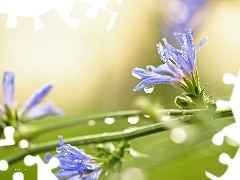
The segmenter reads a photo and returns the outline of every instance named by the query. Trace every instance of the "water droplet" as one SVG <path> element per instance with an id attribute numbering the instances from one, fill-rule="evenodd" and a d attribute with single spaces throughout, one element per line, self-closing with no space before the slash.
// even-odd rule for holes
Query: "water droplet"
<path id="1" fill-rule="evenodd" d="M 139 116 L 130 116 L 132 117 L 128 117 L 128 122 L 131 124 L 137 124 L 139 120 Z"/>
<path id="2" fill-rule="evenodd" d="M 168 121 L 170 118 L 170 116 L 168 115 L 164 116 L 163 116 L 161 120 L 164 121 Z"/>
<path id="3" fill-rule="evenodd" d="M 115 121 L 115 119 L 110 117 L 106 117 L 108 118 L 104 118 L 106 119 L 104 120 L 106 124 L 113 124 Z"/>
<path id="4" fill-rule="evenodd" d="M 144 88 L 144 91 L 147 93 L 152 93 L 154 89 L 154 86 L 148 86 Z"/>

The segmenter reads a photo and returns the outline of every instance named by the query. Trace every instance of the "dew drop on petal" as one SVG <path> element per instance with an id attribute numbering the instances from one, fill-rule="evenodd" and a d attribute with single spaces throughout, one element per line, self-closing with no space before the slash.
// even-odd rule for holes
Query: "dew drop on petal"
<path id="1" fill-rule="evenodd" d="M 154 89 L 154 86 L 148 86 L 144 88 L 144 91 L 147 93 L 152 93 Z"/>

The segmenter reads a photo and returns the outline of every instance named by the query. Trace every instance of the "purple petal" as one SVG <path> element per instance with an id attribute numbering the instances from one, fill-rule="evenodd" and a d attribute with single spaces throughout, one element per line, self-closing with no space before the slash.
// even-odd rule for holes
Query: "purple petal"
<path id="1" fill-rule="evenodd" d="M 186 36 L 186 43 L 188 47 L 187 52 L 187 61 L 190 65 L 189 67 L 191 70 L 193 72 L 196 66 L 196 51 L 194 45 L 194 41 L 192 36 L 193 32 L 193 29 L 191 28 L 187 29 L 189 30 L 185 30 Z"/>
<path id="2" fill-rule="evenodd" d="M 158 54 L 160 59 L 164 62 L 167 62 L 165 61 L 169 60 L 169 55 L 167 51 L 161 44 L 162 43 L 156 44 L 157 46 Z"/>
<path id="3" fill-rule="evenodd" d="M 34 92 L 30 98 L 26 101 L 24 105 L 23 114 L 27 113 L 27 112 L 41 102 L 44 97 L 48 94 L 53 87 L 53 85 L 52 84 L 48 84 L 46 85 L 41 89 L 38 90 Z"/>
<path id="4" fill-rule="evenodd" d="M 57 154 L 54 157 L 56 157 L 60 162 L 60 166 L 57 168 L 61 169 L 55 174 L 58 178 L 62 179 L 63 178 L 70 178 L 75 179 L 75 178 L 84 180 L 88 179 L 89 180 L 97 180 L 101 172 L 99 164 L 95 162 L 94 161 L 90 156 L 90 155 L 86 154 L 85 151 L 74 146 L 72 146 L 68 144 L 64 144 L 62 137 L 63 136 L 59 136 L 59 142 L 60 146 L 56 150 Z M 45 159 L 44 159 L 47 163 L 53 157 L 49 154 L 46 154 Z"/>
<path id="5" fill-rule="evenodd" d="M 132 71 L 132 75 L 137 78 L 140 79 L 150 77 L 156 76 L 156 74 L 147 70 L 140 68 L 134 68 Z"/>
<path id="6" fill-rule="evenodd" d="M 59 144 L 60 146 L 64 146 L 65 145 L 63 141 L 63 136 L 58 135 L 60 136 L 58 136 Z"/>
<path id="7" fill-rule="evenodd" d="M 86 180 L 98 180 L 102 170 L 97 170 L 93 172 L 88 175 L 85 179 Z"/>
<path id="8" fill-rule="evenodd" d="M 54 103 L 52 101 L 48 101 L 48 102 L 40 104 L 39 104 L 36 106 L 30 109 L 26 115 L 26 118 L 27 120 L 36 119 L 42 118 L 46 116 L 51 115 L 63 116 L 63 111 L 55 107 Z"/>
<path id="9" fill-rule="evenodd" d="M 177 57 L 178 54 L 182 54 L 181 53 L 180 51 L 169 44 L 168 43 L 166 39 L 167 38 L 163 38 L 163 40 L 165 45 L 164 49 L 165 48 L 169 54 L 169 56 L 178 66 L 182 63 L 180 62 L 179 61 Z"/>
<path id="10" fill-rule="evenodd" d="M 14 93 L 14 80 L 15 76 L 14 72 L 9 71 L 5 71 L 4 73 L 3 82 L 2 80 L 3 95 L 3 99 L 4 105 L 6 105 L 9 109 L 13 109 Z"/>
<path id="11" fill-rule="evenodd" d="M 151 71 L 157 74 L 162 75 L 166 73 L 172 75 L 173 75 L 172 71 L 170 70 L 167 64 L 162 64 L 157 67 L 155 67 L 151 65 L 147 65 L 147 67 L 146 68 Z"/>
<path id="12" fill-rule="evenodd" d="M 57 178 L 61 179 L 64 178 L 70 178 L 77 175 L 78 179 L 80 180 L 79 176 L 79 172 L 76 170 L 74 171 L 59 171 L 55 174 Z"/>
<path id="13" fill-rule="evenodd" d="M 180 69 L 170 61 L 168 61 L 170 60 L 166 61 L 166 63 L 173 74 L 174 76 L 175 77 L 179 79 L 182 79 L 184 76 L 183 72 L 180 70 L 182 69 Z"/>
<path id="14" fill-rule="evenodd" d="M 79 175 L 74 175 L 76 176 L 73 176 L 67 179 L 68 180 L 81 180 L 79 177 Z"/>
<path id="15" fill-rule="evenodd" d="M 185 34 L 175 33 L 174 34 L 176 38 L 179 42 L 181 47 L 182 57 L 184 58 L 187 65 L 191 72 L 193 72 L 195 68 L 196 64 L 196 51 L 194 45 L 193 36 L 192 38 L 193 29 L 191 28 L 187 29 L 189 30 L 185 30 Z"/>
<path id="16" fill-rule="evenodd" d="M 4 115 L 4 108 L 0 103 L 0 117 L 3 113 Z"/>
<path id="17" fill-rule="evenodd" d="M 175 48 L 169 44 L 168 43 L 165 37 L 163 40 L 165 44 L 165 48 L 168 52 L 170 56 L 170 57 L 183 72 L 185 74 L 189 75 L 191 71 L 186 63 L 185 59 L 183 58 L 182 53 L 181 51 Z"/>
<path id="18" fill-rule="evenodd" d="M 204 39 L 200 41 L 200 42 L 196 47 L 195 45 L 195 50 L 198 51 L 206 42 L 207 44 L 208 39 L 206 38 L 204 38 Z"/>
<path id="19" fill-rule="evenodd" d="M 170 84 L 174 85 L 178 83 L 178 82 L 175 78 L 168 76 L 163 76 L 159 75 L 157 76 L 148 78 L 140 82 L 133 90 L 136 91 L 144 89 L 146 87 L 155 85 L 160 84 Z"/>

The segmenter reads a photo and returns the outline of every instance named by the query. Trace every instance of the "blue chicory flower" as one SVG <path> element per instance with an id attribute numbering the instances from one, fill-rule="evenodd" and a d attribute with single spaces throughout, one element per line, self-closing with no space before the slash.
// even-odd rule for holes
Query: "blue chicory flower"
<path id="1" fill-rule="evenodd" d="M 192 35 L 194 30 L 191 28 L 185 30 L 185 34 L 178 33 L 174 33 L 175 37 L 179 42 L 181 46 L 181 50 L 179 50 L 170 45 L 165 38 L 163 39 L 164 43 L 164 46 L 161 45 L 161 43 L 157 44 L 158 53 L 160 58 L 164 63 L 156 67 L 149 65 L 147 66 L 147 70 L 140 68 L 133 68 L 132 75 L 139 79 L 143 79 L 134 89 L 134 91 L 142 90 L 142 89 L 156 85 L 161 84 L 168 84 L 182 88 L 186 91 L 193 91 L 194 87 L 200 85 L 196 82 L 198 81 L 198 76 L 196 68 L 196 53 L 201 47 L 201 46 L 207 42 L 207 39 L 205 38 L 197 45 L 195 47 Z"/>
<path id="2" fill-rule="evenodd" d="M 44 117 L 49 115 L 53 115 L 62 116 L 63 114 L 62 110 L 59 109 L 55 107 L 54 103 L 50 101 L 45 103 L 39 104 L 43 99 L 50 91 L 53 87 L 53 84 L 47 84 L 42 88 L 33 93 L 31 97 L 27 100 L 22 108 L 18 111 L 18 115 L 17 115 L 19 119 L 26 119 L 24 120 L 36 119 Z M 0 115 L 6 114 L 5 113 L 5 111 L 15 111 L 14 106 L 14 93 L 15 89 L 14 85 L 15 73 L 11 71 L 5 71 L 4 74 L 2 83 L 3 95 L 3 103 L 4 107 L 0 105 Z"/>
<path id="3" fill-rule="evenodd" d="M 102 170 L 100 167 L 100 165 L 96 162 L 94 160 L 90 155 L 86 154 L 84 150 L 82 149 L 78 149 L 77 147 L 69 145 L 70 144 L 64 144 L 63 139 L 62 141 L 63 136 L 59 136 L 59 141 L 60 147 L 57 148 L 56 151 L 58 154 L 54 155 L 60 162 L 59 168 L 60 170 L 55 174 L 57 178 L 61 179 L 66 178 L 70 180 L 98 180 Z M 45 157 L 45 161 L 48 163 L 53 156 L 49 154 L 48 153 Z"/>

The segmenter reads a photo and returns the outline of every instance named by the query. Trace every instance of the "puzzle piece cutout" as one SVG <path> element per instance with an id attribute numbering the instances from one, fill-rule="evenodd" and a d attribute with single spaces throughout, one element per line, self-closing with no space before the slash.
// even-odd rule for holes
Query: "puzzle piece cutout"
<path id="1" fill-rule="evenodd" d="M 58 180 L 58 178 L 53 174 L 51 170 L 58 167 L 60 164 L 59 160 L 55 157 L 52 157 L 48 163 L 46 164 L 43 162 L 41 158 L 37 155 L 38 156 L 27 155 L 24 159 L 24 161 L 25 165 L 30 166 L 37 164 L 38 168 L 37 169 L 37 180 Z"/>
<path id="2" fill-rule="evenodd" d="M 91 19 L 92 19 L 96 18 L 97 14 L 97 11 L 101 9 L 102 10 L 106 11 L 107 12 L 111 15 L 109 23 L 107 29 L 108 30 L 112 29 L 113 25 L 116 20 L 118 13 L 110 10 L 109 11 L 108 7 L 107 7 L 110 0 L 78 0 L 80 1 L 90 5 L 91 6 L 87 12 L 86 11 L 86 16 Z M 122 4 L 122 0 L 114 0 L 120 5 Z"/>
<path id="3" fill-rule="evenodd" d="M 224 136 L 226 136 L 233 140 L 239 144 L 240 144 L 240 130 L 239 132 L 240 126 L 240 113 L 239 109 L 240 105 L 240 71 L 239 69 L 238 76 L 236 77 L 229 73 L 226 73 L 223 78 L 224 82 L 227 84 L 234 84 L 234 86 L 230 100 L 231 101 L 221 101 L 223 100 L 217 101 L 217 106 L 225 107 L 230 106 L 231 108 L 236 122 L 222 129 L 223 130 L 214 135 L 213 139 L 212 140 L 214 144 L 219 146 L 223 143 L 224 139 Z"/>
<path id="4" fill-rule="evenodd" d="M 75 0 L 0 0 L 0 14 L 8 14 L 9 16 L 7 19 L 6 23 L 9 28 L 13 28 L 17 27 L 18 23 L 17 16 L 33 18 L 34 20 L 34 28 L 37 32 L 44 28 L 44 22 L 39 17 L 51 10 L 55 10 L 59 16 L 70 28 L 75 29 L 79 27 L 80 21 L 79 19 L 74 17 L 70 17 L 70 13 L 73 7 Z M 87 11 L 86 16 L 89 18 L 94 19 L 97 15 L 97 10 L 101 9 L 111 14 L 111 17 L 108 26 L 107 30 L 110 30 L 112 28 L 115 21 L 118 13 L 108 9 L 107 5 L 110 0 L 78 0 L 88 4 L 92 7 Z M 115 0 L 119 5 L 122 4 L 122 0 Z"/>
<path id="5" fill-rule="evenodd" d="M 5 139 L 0 139 L 0 147 L 3 146 L 8 146 L 13 145 L 15 144 L 14 137 L 13 139 L 15 130 L 12 126 L 8 126 L 4 128 L 4 131 Z"/>
<path id="6" fill-rule="evenodd" d="M 0 171 L 6 171 L 7 170 L 9 166 L 8 167 L 8 162 L 5 160 L 0 160 Z"/>
<path id="7" fill-rule="evenodd" d="M 23 173 L 19 172 L 17 172 L 13 174 L 13 180 L 24 180 L 24 176 Z"/>
<path id="8" fill-rule="evenodd" d="M 222 164 L 226 164 L 228 165 L 228 169 L 227 170 L 221 177 L 217 177 L 206 171 L 205 173 L 207 177 L 211 179 L 212 180 L 239 180 L 240 176 L 240 170 L 239 172 L 240 162 L 240 157 L 239 148 L 234 158 L 232 159 L 231 160 L 230 156 L 225 153 L 222 153 L 219 158 L 219 160 Z"/>
<path id="9" fill-rule="evenodd" d="M 239 109 L 240 105 L 240 69 L 237 77 L 229 73 L 226 73 L 223 78 L 224 83 L 229 84 L 234 84 L 234 86 L 230 100 L 231 101 L 223 101 L 221 100 L 216 102 L 218 109 L 220 109 L 224 107 L 231 107 L 235 119 L 235 123 L 232 124 L 227 126 L 213 136 L 212 141 L 215 145 L 219 146 L 223 144 L 224 138 L 225 136 L 233 140 L 239 144 L 240 146 L 240 113 Z M 240 153 L 239 148 L 234 158 L 232 160 L 227 154 L 223 153 L 220 155 L 219 160 L 222 164 L 227 164 L 228 168 L 226 172 L 220 177 L 216 177 L 216 176 L 206 171 L 205 173 L 207 177 L 213 180 L 230 180 L 228 179 L 235 180 L 240 179 L 240 173 L 239 169 L 240 165 L 240 156 L 239 151 Z"/>
<path id="10" fill-rule="evenodd" d="M 34 28 L 36 31 L 40 31 L 44 28 L 44 24 L 40 17 L 42 15 L 49 11 L 54 9 L 58 14 L 61 19 L 70 27 L 73 28 L 77 28 L 79 25 L 79 21 L 78 19 L 73 17 L 69 17 L 74 1 L 75 0 L 1 0 L 0 3 L 0 14 L 9 14 L 9 16 L 6 23 L 8 27 L 13 28 L 15 28 L 18 24 L 17 16 L 29 17 L 34 19 Z"/>

